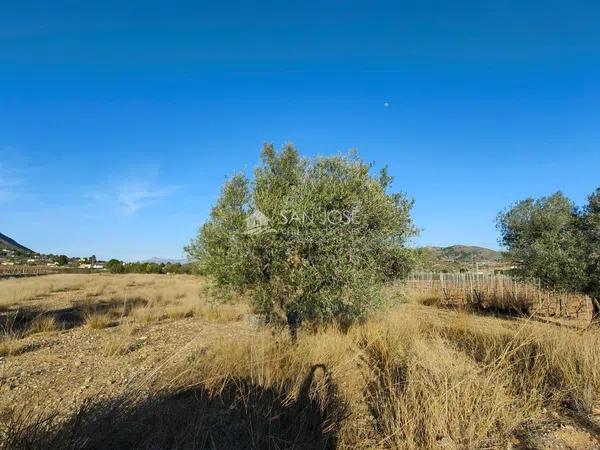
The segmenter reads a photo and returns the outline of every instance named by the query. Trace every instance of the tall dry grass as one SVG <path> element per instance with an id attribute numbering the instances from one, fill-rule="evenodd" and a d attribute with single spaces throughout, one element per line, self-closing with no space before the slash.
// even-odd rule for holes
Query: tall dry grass
<path id="1" fill-rule="evenodd" d="M 13 333 L 8 333 L 2 332 L 0 335 L 0 357 L 13 356 L 19 354 L 24 348 L 19 336 Z"/>
<path id="2" fill-rule="evenodd" d="M 52 320 L 53 312 L 73 308 L 72 317 L 94 329 L 101 329 L 111 325 L 133 320 L 146 325 L 166 319 L 174 320 L 193 317 L 215 322 L 226 322 L 238 319 L 249 312 L 248 303 L 241 301 L 226 303 L 214 303 L 205 288 L 203 280 L 197 277 L 181 275 L 150 275 L 132 274 L 122 275 L 100 274 L 60 274 L 38 277 L 4 280 L 0 281 L 0 313 L 1 317 L 17 314 L 36 317 L 42 314 Z M 65 324 L 69 327 L 73 324 Z"/>
<path id="3" fill-rule="evenodd" d="M 593 307 L 591 298 L 585 295 L 573 292 L 564 292 L 543 287 L 540 279 L 520 279 L 504 275 L 495 275 L 471 272 L 461 273 L 441 273 L 425 272 L 423 273 L 411 273 L 405 281 L 406 286 L 417 295 L 421 297 L 424 302 L 438 305 L 495 311 L 517 315 L 531 315 L 572 319 L 588 322 L 592 320 Z"/>
<path id="4" fill-rule="evenodd" d="M 410 449 L 437 448 L 500 448 L 547 410 L 567 409 L 581 414 L 589 410 L 600 395 L 600 335 L 595 330 L 581 331 L 523 320 L 506 320 L 429 307 L 407 301 L 397 286 L 386 291 L 388 310 L 346 330 L 332 325 L 318 329 L 302 328 L 297 344 L 292 346 L 287 331 L 271 327 L 247 328 L 236 334 L 214 334 L 172 356 L 164 364 L 132 382 L 122 396 L 85 405 L 76 415 L 66 420 L 32 420 L 29 426 L 17 416 L 5 428 L 6 441 L 15 447 L 42 448 L 150 448 L 387 448 Z M 244 305 L 214 305 L 196 302 L 197 290 L 175 284 L 162 287 L 148 277 L 119 279 L 119 287 L 146 300 L 143 306 L 134 308 L 124 316 L 144 327 L 156 321 L 194 317 L 223 322 L 238 320 L 248 307 Z M 102 351 L 108 357 L 121 357 L 131 350 L 132 341 L 115 334 Z M 108 298 L 114 288 L 109 282 L 98 295 Z"/>
<path id="5" fill-rule="evenodd" d="M 600 390 L 600 355 L 597 350 L 600 344 L 599 332 L 587 330 L 577 331 L 568 328 L 525 321 L 517 328 L 499 325 L 497 321 L 481 319 L 477 320 L 471 317 L 442 326 L 439 330 L 440 335 L 447 339 L 452 347 L 466 354 L 489 371 L 503 371 L 508 377 L 510 389 L 515 396 L 521 397 L 526 396 L 540 404 L 556 407 L 562 405 L 581 411 L 590 411 L 597 398 L 597 394 Z"/>
<path id="6" fill-rule="evenodd" d="M 51 275 L 49 276 L 12 279 L 0 280 L 0 310 L 4 310 L 15 305 L 20 305 L 34 300 L 38 300 L 53 294 L 63 292 L 71 292 L 79 290 L 86 284 L 86 275 Z"/>
<path id="7" fill-rule="evenodd" d="M 595 351 L 599 336 L 594 332 L 578 333 L 567 329 L 524 321 L 516 323 L 455 313 L 433 314 L 426 308 L 406 305 L 352 329 L 346 333 L 334 327 L 304 334 L 296 346 L 290 345 L 288 335 L 266 330 L 259 334 L 222 339 L 191 355 L 182 363 L 171 368 L 173 376 L 162 378 L 161 389 L 187 389 L 200 387 L 214 397 L 243 385 L 235 398 L 252 409 L 250 389 L 267 389 L 282 393 L 285 404 L 316 403 L 324 414 L 322 429 L 334 432 L 336 447 L 421 449 L 426 448 L 481 448 L 504 445 L 510 436 L 526 422 L 548 408 L 566 407 L 579 411 L 589 409 L 600 391 L 600 361 Z M 302 415 L 297 420 L 310 420 Z"/>
<path id="8" fill-rule="evenodd" d="M 31 321 L 27 330 L 27 334 L 48 333 L 60 330 L 61 326 L 54 317 L 50 316 L 43 315 L 39 315 Z"/>
<path id="9" fill-rule="evenodd" d="M 157 440 L 167 446 L 190 444 L 192 438 L 230 448 L 392 448 L 411 449 L 434 448 L 493 448 L 504 446 L 511 436 L 548 408 L 567 408 L 583 412 L 597 399 L 600 387 L 600 360 L 594 352 L 599 338 L 594 332 L 580 333 L 562 328 L 523 321 L 509 322 L 404 304 L 345 332 L 333 326 L 315 331 L 302 330 L 298 344 L 292 345 L 286 332 L 266 327 L 234 336 L 217 336 L 169 362 L 152 379 L 145 379 L 121 398 L 81 412 L 76 422 L 70 422 L 77 434 L 92 443 L 107 437 L 100 433 L 109 417 L 131 431 L 134 422 L 140 431 L 114 437 L 111 446 L 118 447 L 126 441 L 144 447 Z M 46 430 L 44 440 L 65 444 L 64 439 L 75 431 L 58 423 Z M 165 413 L 176 422 L 159 432 L 148 432 Z M 109 353 L 123 354 L 127 349 L 116 346 Z M 200 423 L 198 417 L 213 417 Z M 233 440 L 231 430 L 236 430 L 237 440 Z M 198 416 L 193 420 L 189 417 L 190 411 Z M 185 411 L 176 409 L 185 404 Z"/>
<path id="10" fill-rule="evenodd" d="M 203 283 L 200 278 L 189 276 L 177 276 L 165 275 L 161 276 L 137 274 L 115 275 L 101 273 L 97 274 L 61 274 L 24 278 L 0 280 L 0 307 L 5 308 L 17 305 L 22 307 L 31 304 L 44 303 L 52 300 L 59 301 L 125 300 L 138 298 L 142 298 L 149 301 L 166 302 L 172 302 L 185 298 L 198 298 Z"/>

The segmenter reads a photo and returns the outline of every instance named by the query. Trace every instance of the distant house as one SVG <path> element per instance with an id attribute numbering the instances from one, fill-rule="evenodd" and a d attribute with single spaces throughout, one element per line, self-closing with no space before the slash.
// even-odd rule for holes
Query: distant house
<path id="1" fill-rule="evenodd" d="M 92 267 L 92 265 L 88 263 L 81 263 L 83 264 L 79 264 L 79 268 L 84 269 L 91 269 Z"/>

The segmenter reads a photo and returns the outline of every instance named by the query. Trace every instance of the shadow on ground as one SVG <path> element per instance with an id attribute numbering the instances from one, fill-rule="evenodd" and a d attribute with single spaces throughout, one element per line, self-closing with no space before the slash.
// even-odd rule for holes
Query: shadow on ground
<path id="1" fill-rule="evenodd" d="M 71 307 L 55 309 L 45 310 L 35 307 L 23 307 L 16 310 L 8 310 L 0 313 L 0 330 L 15 333 L 25 333 L 30 327 L 33 321 L 43 318 L 53 318 L 61 329 L 68 329 L 80 326 L 85 322 L 85 318 L 89 314 L 102 313 L 112 313 L 126 316 L 136 307 L 144 306 L 149 302 L 140 298 L 133 299 L 126 299 L 96 300 L 92 302 L 80 300 L 74 302 Z"/>
<path id="2" fill-rule="evenodd" d="M 461 303 L 449 301 L 436 297 L 431 296 L 421 300 L 420 304 L 427 306 L 456 311 L 463 311 L 472 314 L 500 319 L 511 320 L 526 318 L 532 318 L 532 314 L 527 305 L 514 303 L 514 304 L 498 305 L 491 301 L 484 301 L 477 299 L 471 302 Z"/>
<path id="3" fill-rule="evenodd" d="M 245 380 L 233 380 L 220 392 L 213 395 L 201 388 L 183 390 L 173 393 L 156 394 L 148 398 L 124 398 L 85 404 L 79 412 L 65 423 L 51 418 L 35 419 L 21 415 L 13 418 L 4 431 L 5 448 L 50 449 L 119 449 L 140 448 L 163 449 L 284 449 L 328 449 L 336 447 L 336 435 L 346 410 L 336 394 L 336 388 L 328 379 L 325 367 L 318 364 L 310 370 L 295 401 L 289 399 L 289 386 L 279 389 L 262 387 Z M 315 374 L 320 369 L 325 373 L 325 395 L 318 400 L 310 394 Z"/>

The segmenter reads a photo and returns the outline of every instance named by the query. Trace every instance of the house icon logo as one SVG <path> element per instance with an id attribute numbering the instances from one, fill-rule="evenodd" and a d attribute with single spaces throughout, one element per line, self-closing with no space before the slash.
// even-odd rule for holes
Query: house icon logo
<path id="1" fill-rule="evenodd" d="M 269 220 L 260 210 L 256 209 L 246 220 L 246 229 L 245 234 L 253 235 L 262 234 L 266 232 L 270 232 L 275 231 L 269 227 Z"/>

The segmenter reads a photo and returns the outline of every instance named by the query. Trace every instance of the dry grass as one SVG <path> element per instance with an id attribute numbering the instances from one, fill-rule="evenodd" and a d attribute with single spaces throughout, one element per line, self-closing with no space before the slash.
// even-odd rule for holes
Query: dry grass
<path id="1" fill-rule="evenodd" d="M 164 304 L 177 303 L 182 300 L 201 298 L 202 281 L 192 276 L 176 276 L 164 275 L 160 276 L 136 274 L 117 275 L 105 274 L 59 274 L 46 276 L 0 280 L 0 306 L 6 308 L 16 305 L 22 307 L 30 305 L 44 304 L 50 301 L 61 301 L 65 302 L 80 301 L 115 301 L 124 302 L 137 299 Z"/>
<path id="2" fill-rule="evenodd" d="M 195 307 L 188 305 L 173 305 L 165 307 L 165 313 L 168 318 L 175 320 L 185 318 L 193 317 L 195 313 Z"/>
<path id="3" fill-rule="evenodd" d="M 452 346 L 468 355 L 476 362 L 507 374 L 510 388 L 515 396 L 528 396 L 540 403 L 554 407 L 567 404 L 573 409 L 588 411 L 592 408 L 596 395 L 600 390 L 600 355 L 597 350 L 600 344 L 600 337 L 597 331 L 575 331 L 569 329 L 529 322 L 524 322 L 517 330 L 501 326 L 496 321 L 470 318 L 444 326 L 439 332 L 450 341 Z"/>
<path id="4" fill-rule="evenodd" d="M 28 335 L 40 333 L 45 333 L 54 332 L 60 330 L 61 326 L 53 316 L 40 315 L 32 320 L 27 331 Z"/>
<path id="5" fill-rule="evenodd" d="M 193 276 L 143 275 L 133 274 L 121 275 L 99 274 L 60 274 L 47 276 L 4 280 L 0 281 L 0 326 L 2 330 L 2 353 L 6 356 L 14 356 L 20 352 L 22 338 L 33 334 L 56 331 L 65 328 L 82 325 L 95 330 L 102 330 L 117 325 L 125 325 L 132 321 L 144 325 L 150 325 L 166 320 L 177 320 L 194 317 L 201 320 L 222 323 L 239 320 L 249 309 L 247 303 L 214 304 L 203 288 L 203 280 Z M 19 325 L 22 329 L 14 331 L 12 321 L 18 316 L 24 320 Z M 65 311 L 72 310 L 66 319 L 55 314 L 61 310 Z"/>
<path id="6" fill-rule="evenodd" d="M 208 321 L 221 323 L 225 323 L 240 320 L 243 315 L 249 311 L 248 305 L 243 303 L 237 303 L 235 304 L 203 305 L 199 305 L 195 310 L 195 314 Z"/>
<path id="7" fill-rule="evenodd" d="M 23 351 L 24 347 L 21 341 L 19 336 L 13 333 L 4 333 L 0 335 L 0 357 L 19 355 Z"/>
<path id="8" fill-rule="evenodd" d="M 5 309 L 14 305 L 22 305 L 31 301 L 45 297 L 52 294 L 74 292 L 83 288 L 88 280 L 85 275 L 53 275 L 51 276 L 25 278 L 2 280 L 0 283 L 0 308 Z"/>
<path id="9" fill-rule="evenodd" d="M 129 336 L 127 332 L 122 331 L 114 334 L 108 338 L 103 347 L 103 355 L 106 357 L 114 357 L 126 355 L 135 349 L 135 341 Z"/>
<path id="10" fill-rule="evenodd" d="M 137 322 L 145 324 L 150 324 L 162 320 L 166 318 L 166 314 L 162 308 L 150 307 L 143 307 L 132 310 L 130 316 Z"/>
<path id="11" fill-rule="evenodd" d="M 288 336 L 268 330 L 258 334 L 222 340 L 193 355 L 181 366 L 174 367 L 172 376 L 165 384 L 170 390 L 200 385 L 214 397 L 237 386 L 281 392 L 290 404 L 315 400 L 327 414 L 324 425 L 335 428 L 337 447 L 420 449 L 447 446 L 458 448 L 481 448 L 504 445 L 509 437 L 528 420 L 539 415 L 544 408 L 567 407 L 576 410 L 588 410 L 600 392 L 600 358 L 596 351 L 599 337 L 595 331 L 583 334 L 556 327 L 525 322 L 506 324 L 501 320 L 450 313 L 439 315 L 425 308 L 406 305 L 398 311 L 385 314 L 345 333 L 333 327 L 310 334 L 304 333 L 297 346 L 290 345 Z M 304 389 L 308 376 L 315 367 L 320 368 L 310 383 L 308 398 Z M 238 392 L 240 403 L 250 394 L 246 390 Z M 352 411 L 352 420 L 344 420 L 348 411 Z"/>
<path id="12" fill-rule="evenodd" d="M 0 283 L 0 306 L 6 309 L 16 306 L 20 308 L 35 307 L 45 309 L 49 303 L 60 303 L 66 306 L 77 303 L 92 311 L 97 304 L 114 304 L 111 313 L 113 318 L 124 317 L 139 309 L 140 304 L 145 307 L 143 311 L 133 314 L 145 321 L 147 316 L 150 322 L 167 317 L 174 319 L 195 316 L 211 321 L 224 322 L 237 319 L 249 310 L 247 304 L 243 302 L 227 304 L 213 304 L 209 296 L 204 290 L 203 280 L 193 276 L 148 275 L 134 274 L 121 275 L 99 274 L 61 274 L 39 277 L 3 280 Z"/>
<path id="13" fill-rule="evenodd" d="M 85 314 L 84 321 L 87 326 L 92 329 L 102 329 L 110 327 L 113 323 L 113 322 L 109 313 L 94 312 L 90 312 Z"/>
<path id="14" fill-rule="evenodd" d="M 375 420 L 375 431 L 381 438 L 378 444 L 388 448 L 437 448 L 444 445 L 461 448 L 477 448 L 499 444 L 510 435 L 524 417 L 523 412 L 512 402 L 501 382 L 501 373 L 482 373 L 475 364 L 462 354 L 450 351 L 440 339 L 429 340 L 417 338 L 412 342 L 397 342 L 394 337 L 385 336 L 372 342 L 366 350 L 368 361 L 373 371 L 367 388 L 366 401 Z"/>
<path id="15" fill-rule="evenodd" d="M 334 431 L 338 447 L 422 449 L 448 446 L 455 448 L 481 448 L 504 445 L 509 437 L 529 419 L 541 414 L 542 408 L 556 408 L 564 405 L 574 409 L 588 407 L 600 391 L 600 362 L 588 340 L 597 336 L 582 336 L 562 329 L 526 323 L 505 327 L 503 321 L 447 313 L 441 318 L 423 308 L 407 305 L 399 312 L 387 314 L 344 333 L 334 327 L 303 335 L 296 347 L 291 345 L 287 336 L 270 330 L 215 342 L 171 369 L 170 377 L 163 378 L 159 390 L 178 391 L 200 386 L 213 398 L 234 390 L 236 400 L 251 407 L 252 392 L 278 392 L 289 405 L 315 403 L 326 416 L 322 426 Z M 350 410 L 353 420 L 344 419 Z M 298 420 L 309 421 L 307 417 L 299 416 Z"/>
<path id="16" fill-rule="evenodd" d="M 408 449 L 439 448 L 505 448 L 509 439 L 549 409 L 585 413 L 600 398 L 600 334 L 522 320 L 505 320 L 424 306 L 408 299 L 397 285 L 386 290 L 388 310 L 366 322 L 346 330 L 333 326 L 315 330 L 301 329 L 298 344 L 292 345 L 286 331 L 266 326 L 234 334 L 215 334 L 169 358 L 162 366 L 137 379 L 122 396 L 83 407 L 70 421 L 45 422 L 43 431 L 17 427 L 18 433 L 8 434 L 11 443 L 26 447 L 75 448 L 83 441 L 90 447 L 184 448 L 204 445 L 217 448 L 394 448 Z M 237 321 L 250 310 L 246 303 L 213 305 L 200 294 L 197 284 L 173 283 L 169 278 L 127 277 L 116 279 L 121 295 L 115 294 L 113 285 L 106 282 L 99 295 L 104 299 L 144 298 L 144 306 L 131 308 L 125 305 L 109 313 L 127 318 L 127 324 L 110 330 L 101 352 L 108 358 L 122 357 L 136 348 L 132 333 L 135 323 L 145 328 L 161 321 L 188 319 L 221 322 Z M 105 429 L 120 430 L 107 438 Z"/>

